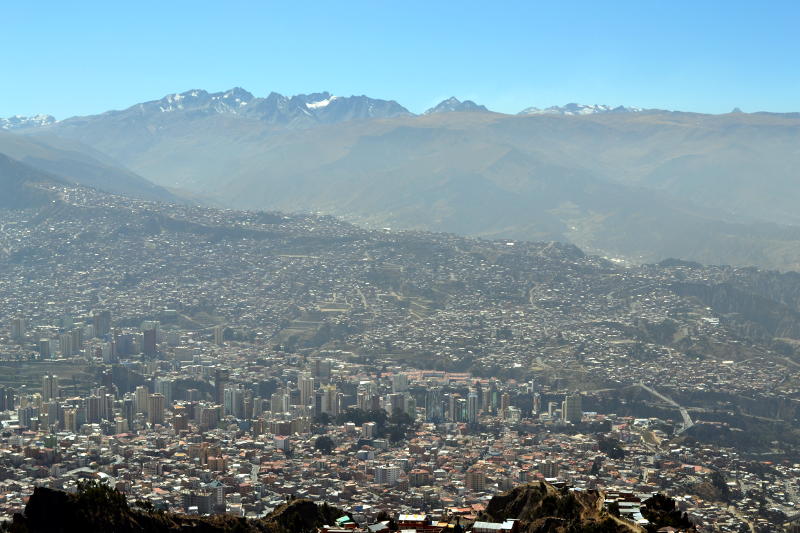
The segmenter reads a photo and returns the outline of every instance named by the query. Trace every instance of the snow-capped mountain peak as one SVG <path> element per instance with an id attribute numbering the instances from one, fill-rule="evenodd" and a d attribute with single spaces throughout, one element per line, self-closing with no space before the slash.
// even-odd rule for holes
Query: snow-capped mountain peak
<path id="1" fill-rule="evenodd" d="M 21 129 L 25 128 L 46 126 L 55 123 L 56 120 L 53 116 L 45 114 L 39 114 L 32 116 L 25 116 L 17 115 L 6 118 L 0 118 L 0 129 L 7 130 Z"/>
<path id="2" fill-rule="evenodd" d="M 608 105 L 598 104 L 586 104 L 570 103 L 563 106 L 552 106 L 544 109 L 533 107 L 525 108 L 517 114 L 522 115 L 536 115 L 540 114 L 561 115 L 586 115 L 610 113 L 634 113 L 643 111 L 643 108 L 621 106 L 613 107 Z"/>

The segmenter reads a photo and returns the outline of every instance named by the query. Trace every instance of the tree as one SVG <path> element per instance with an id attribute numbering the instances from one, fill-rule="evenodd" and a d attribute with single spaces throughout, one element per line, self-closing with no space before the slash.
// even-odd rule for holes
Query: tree
<path id="1" fill-rule="evenodd" d="M 389 420 L 389 425 L 387 429 L 389 439 L 393 442 L 397 442 L 404 439 L 408 428 L 412 423 L 411 417 L 407 413 L 398 411 L 398 412 L 393 413 Z"/>
<path id="2" fill-rule="evenodd" d="M 327 413 L 320 413 L 316 418 L 315 416 L 314 422 L 319 424 L 322 425 L 329 425 L 331 422 L 331 416 Z"/>
<path id="3" fill-rule="evenodd" d="M 721 472 L 716 470 L 712 472 L 711 478 L 711 482 L 714 487 L 718 489 L 720 498 L 726 502 L 730 500 L 730 489 L 724 476 Z"/>
<path id="4" fill-rule="evenodd" d="M 315 441 L 314 445 L 315 449 L 320 450 L 323 454 L 327 455 L 331 454 L 335 447 L 335 443 L 329 436 L 325 435 L 320 435 Z"/>
<path id="5" fill-rule="evenodd" d="M 613 459 L 624 459 L 625 455 L 625 452 L 621 445 L 620 441 L 609 437 L 598 435 L 598 441 L 599 449 L 609 457 Z"/>

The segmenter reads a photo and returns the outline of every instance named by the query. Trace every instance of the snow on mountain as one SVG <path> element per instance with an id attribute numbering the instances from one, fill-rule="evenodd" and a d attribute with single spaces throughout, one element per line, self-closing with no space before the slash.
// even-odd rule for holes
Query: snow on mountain
<path id="1" fill-rule="evenodd" d="M 613 107 L 608 105 L 594 104 L 590 105 L 574 103 L 570 103 L 563 106 L 552 106 L 544 109 L 533 107 L 526 108 L 518 113 L 520 115 L 536 115 L 540 114 L 557 115 L 585 115 L 611 113 L 634 113 L 643 111 L 643 108 L 621 106 Z"/>
<path id="2" fill-rule="evenodd" d="M 7 130 L 21 129 L 26 128 L 44 126 L 52 124 L 56 122 L 56 120 L 53 116 L 44 114 L 39 114 L 34 116 L 25 116 L 17 115 L 6 118 L 0 118 L 0 129 Z"/>
<path id="3" fill-rule="evenodd" d="M 411 114 L 408 110 L 393 100 L 376 99 L 365 96 L 334 96 L 327 92 L 294 95 L 289 97 L 274 92 L 262 99 L 241 88 L 237 87 L 226 91 L 211 93 L 200 88 L 167 95 L 160 99 L 140 103 L 123 110 L 111 111 L 91 117 L 74 117 L 58 123 L 66 125 L 113 116 L 117 120 L 151 120 L 172 112 L 190 118 L 217 114 L 232 115 L 289 127 L 307 127 L 319 124 L 392 117 Z M 530 107 L 521 111 L 518 115 L 585 115 L 609 113 L 634 113 L 644 111 L 640 108 L 632 107 L 570 103 L 563 106 L 554 106 L 543 109 Z M 57 122 L 54 117 L 47 115 L 26 116 L 16 116 L 0 119 L 0 130 L 10 130 L 49 126 Z M 424 112 L 425 115 L 452 112 L 488 112 L 487 108 L 470 100 L 461 101 L 455 97 L 450 97 Z"/>
<path id="4" fill-rule="evenodd" d="M 274 124 L 295 127 L 303 127 L 321 123 L 328 123 L 375 118 L 386 118 L 411 113 L 396 102 L 370 98 L 366 96 L 334 96 L 327 92 L 296 95 L 289 97 L 273 92 L 265 98 L 256 97 L 244 89 L 235 88 L 224 92 L 211 93 L 197 89 L 168 95 L 160 99 L 141 103 L 124 110 L 112 111 L 99 116 L 68 119 L 67 123 L 87 119 L 93 120 L 104 116 L 127 117 L 148 120 L 153 117 L 167 113 L 188 114 L 192 117 L 216 114 L 237 115 Z"/>
<path id="5" fill-rule="evenodd" d="M 305 106 L 309 109 L 317 109 L 322 108 L 327 106 L 334 100 L 339 97 L 333 96 L 318 101 L 305 103 Z"/>
<path id="6" fill-rule="evenodd" d="M 147 102 L 133 106 L 143 112 L 158 110 L 159 112 L 166 113 L 185 110 L 206 110 L 211 112 L 236 114 L 255 98 L 252 94 L 242 88 L 235 88 L 224 92 L 210 93 L 204 90 L 194 90 L 168 95 L 159 100 Z"/>

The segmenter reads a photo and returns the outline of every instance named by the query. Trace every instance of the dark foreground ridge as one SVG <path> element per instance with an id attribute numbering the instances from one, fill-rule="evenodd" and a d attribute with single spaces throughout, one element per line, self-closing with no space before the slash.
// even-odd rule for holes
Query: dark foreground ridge
<path id="1" fill-rule="evenodd" d="M 325 504 L 319 505 L 307 499 L 298 499 L 285 503 L 262 519 L 248 519 L 229 515 L 191 516 L 155 510 L 149 502 L 138 502 L 130 506 L 123 494 L 104 484 L 90 482 L 81 484 L 76 494 L 40 487 L 36 488 L 26 506 L 24 514 L 14 514 L 13 521 L 0 529 L 12 533 L 66 533 L 92 531 L 113 531 L 117 533 L 190 531 L 200 533 L 235 532 L 240 533 L 297 533 L 316 532 L 331 533 L 341 530 L 326 524 L 336 524 L 338 518 L 345 516 L 343 511 Z M 403 522 L 405 515 L 396 515 L 397 520 L 386 513 L 387 520 L 374 525 L 356 524 L 349 520 L 350 531 L 421 531 L 432 533 L 495 530 L 505 533 L 637 533 L 667 531 L 694 531 L 692 524 L 676 507 L 674 500 L 658 495 L 644 502 L 640 512 L 647 522 L 642 526 L 620 518 L 618 505 L 606 505 L 604 493 L 597 491 L 573 491 L 565 487 L 558 488 L 543 481 L 520 486 L 493 497 L 475 523 L 463 523 L 459 517 L 449 517 L 437 520 L 426 517 L 423 525 L 417 517 L 412 527 Z"/>
<path id="2" fill-rule="evenodd" d="M 129 505 L 124 495 L 105 485 L 91 483 L 82 486 L 76 495 L 41 487 L 36 488 L 25 508 L 24 515 L 16 514 L 7 530 L 13 533 L 56 533 L 101 532 L 112 531 L 116 533 L 139 532 L 144 531 L 157 533 L 162 532 L 189 531 L 197 533 L 301 533 L 312 532 L 345 514 L 341 511 L 326 504 L 320 505 L 305 499 L 297 499 L 282 505 L 262 519 L 247 519 L 230 515 L 192 516 L 157 511 L 145 502 Z"/>

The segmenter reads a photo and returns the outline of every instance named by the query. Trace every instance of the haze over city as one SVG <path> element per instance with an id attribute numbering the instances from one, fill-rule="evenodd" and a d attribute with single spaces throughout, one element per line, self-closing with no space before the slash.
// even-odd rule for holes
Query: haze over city
<path id="1" fill-rule="evenodd" d="M 87 2 L 30 2 L 4 6 L 0 48 L 6 83 L 0 84 L 0 531 L 18 533 L 98 531 L 316 533 L 800 532 L 800 139 L 799 6 L 793 2 L 439 2 L 435 3 Z"/>

